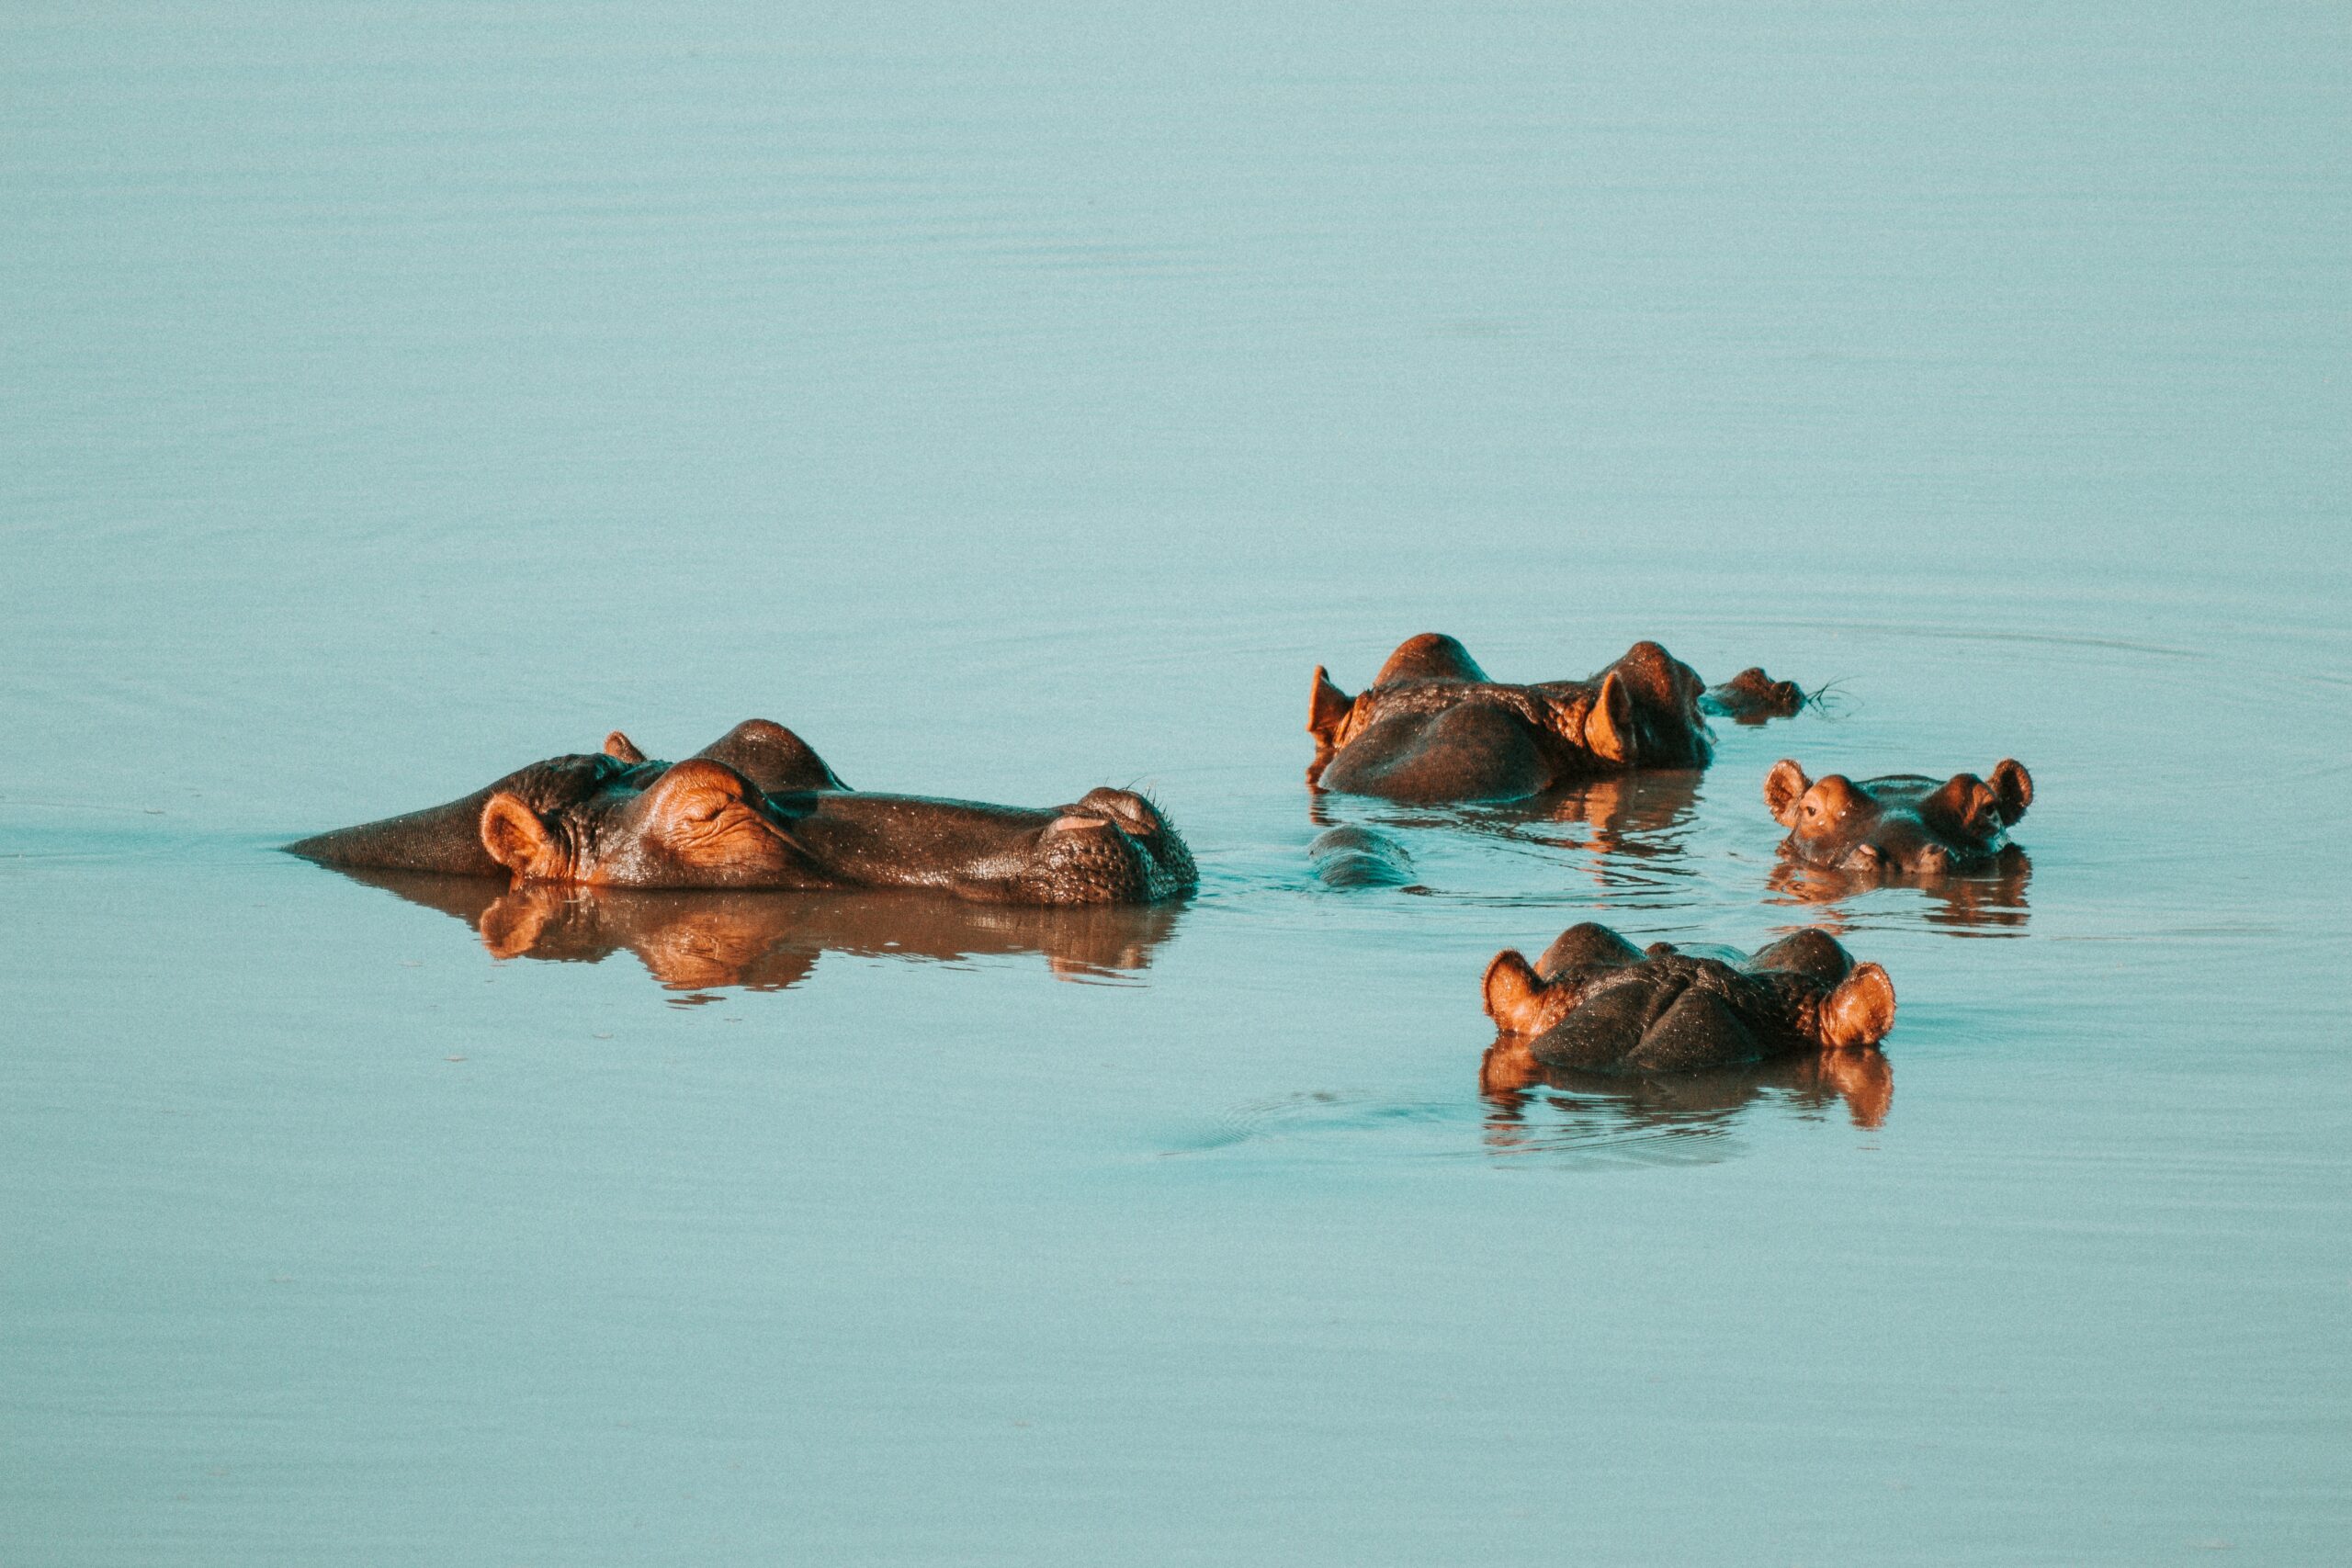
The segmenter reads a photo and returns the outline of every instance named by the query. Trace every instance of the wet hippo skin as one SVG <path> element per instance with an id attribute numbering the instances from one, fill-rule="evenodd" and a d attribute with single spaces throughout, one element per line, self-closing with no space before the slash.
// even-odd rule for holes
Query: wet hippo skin
<path id="1" fill-rule="evenodd" d="M 1702 1071 L 1804 1055 L 1875 1046 L 1892 1026 L 1896 1003 L 1891 980 L 1876 964 L 1857 964 L 1838 942 L 1820 931 L 1801 931 L 1745 957 L 1730 950 L 1685 953 L 1664 942 L 1639 950 L 1608 927 L 1588 922 L 1569 928 L 1532 964 L 1514 949 L 1493 959 L 1482 981 L 1485 1008 L 1501 1032 L 1489 1055 L 1490 1071 L 1503 1082 L 1538 1071 L 1662 1073 Z"/>
<path id="2" fill-rule="evenodd" d="M 1931 875 L 1996 867 L 2018 857 L 2006 830 L 2021 818 L 2033 797 L 2032 781 L 2025 767 L 2007 758 L 1995 766 L 1990 781 L 1964 773 L 1941 782 L 1920 775 L 1891 775 L 1858 781 L 1835 773 L 1812 781 L 1795 761 L 1783 759 L 1768 774 L 1763 795 L 1776 820 L 1791 829 L 1780 851 L 1794 862 L 1851 873 Z"/>
<path id="3" fill-rule="evenodd" d="M 533 764 L 445 806 L 317 836 L 288 846 L 289 852 L 330 865 L 506 877 L 510 880 L 638 888 L 925 888 L 982 902 L 1043 905 L 1151 902 L 1189 893 L 1197 878 L 1188 849 L 1150 802 L 1128 791 L 1098 788 L 1069 806 L 1035 809 L 851 790 L 789 729 L 753 719 L 683 762 L 653 761 L 616 731 L 601 754 L 564 756 Z"/>
<path id="4" fill-rule="evenodd" d="M 1351 698 L 1317 668 L 1307 727 L 1318 749 L 1308 780 L 1317 788 L 1416 803 L 1520 799 L 1598 775 L 1643 769 L 1699 769 L 1713 756 L 1706 712 L 1763 716 L 1781 706 L 1792 713 L 1803 699 L 1794 687 L 1752 670 L 1711 694 L 1696 672 L 1653 642 L 1641 642 L 1589 679 L 1510 685 L 1490 679 L 1456 638 L 1424 633 L 1398 645 L 1365 691 Z"/>
<path id="5" fill-rule="evenodd" d="M 1316 875 L 1324 886 L 1336 888 L 1402 887 L 1413 883 L 1412 860 L 1403 847 L 1386 835 L 1356 825 L 1341 825 L 1327 829 L 1310 843 L 1307 853 Z"/>

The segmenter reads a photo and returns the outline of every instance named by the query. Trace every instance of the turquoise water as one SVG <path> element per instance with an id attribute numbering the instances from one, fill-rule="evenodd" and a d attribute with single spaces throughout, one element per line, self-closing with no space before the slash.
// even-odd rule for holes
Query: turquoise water
<path id="1" fill-rule="evenodd" d="M 1150 1562 L 2332 1562 L 2352 1552 L 2352 1059 L 2343 730 L 2352 712 L 2346 16 L 2336 7 L 1106 12 L 396 7 L 101 12 L 17 6 L 0 25 L 0 651 L 9 721 L 0 790 L 0 1559 L 30 1563 Z M 1104 783 L 1149 786 L 1201 859 L 1204 891 L 1182 910 L 1105 924 L 859 907 L 640 908 L 500 959 L 473 905 L 440 908 L 275 853 L 293 836 L 446 798 L 616 727 L 673 756 L 755 714 L 792 724 L 853 784 L 1046 805 Z M 1642 936 L 1747 945 L 1816 922 L 1892 972 L 1902 1001 L 1878 1112 L 1771 1077 L 1674 1096 L 1480 1098 L 1481 967 L 1590 917 Z M 1437 628 L 1507 680 L 1582 675 L 1651 636 L 1714 679 L 1757 661 L 1831 698 L 1788 724 L 1719 730 L 1715 768 L 1536 816 L 1309 798 L 1305 706 L 1315 663 L 1354 691 L 1401 637 Z M 1761 777 L 1779 756 L 1855 773 L 2032 768 L 2020 882 L 1811 901 L 1776 876 Z M 1317 890 L 1303 851 L 1325 821 L 1376 823 L 1408 840 L 1425 892 Z"/>

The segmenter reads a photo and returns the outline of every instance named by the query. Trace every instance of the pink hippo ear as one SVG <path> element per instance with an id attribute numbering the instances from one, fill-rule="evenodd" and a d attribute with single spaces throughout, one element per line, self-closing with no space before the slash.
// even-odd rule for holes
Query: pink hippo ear
<path id="1" fill-rule="evenodd" d="M 1895 1012 L 1895 993 L 1887 973 L 1874 962 L 1859 964 L 1821 1003 L 1818 1018 L 1818 1038 L 1826 1050 L 1875 1046 L 1891 1030 Z"/>
<path id="2" fill-rule="evenodd" d="M 2014 824 L 2022 817 L 2033 797 L 2033 786 L 2029 772 L 2013 759 L 2004 759 L 1994 768 L 1991 784 L 1999 804 L 2005 824 Z"/>
<path id="3" fill-rule="evenodd" d="M 628 764 L 634 765 L 647 761 L 646 756 L 625 733 L 616 729 L 605 738 L 602 749 L 604 753 Z"/>
<path id="4" fill-rule="evenodd" d="M 1813 784 L 1794 760 L 1782 759 L 1770 771 L 1763 788 L 1764 799 L 1774 819 L 1783 826 L 1794 828 L 1799 804 Z"/>
<path id="5" fill-rule="evenodd" d="M 511 872 L 516 885 L 535 879 L 561 880 L 565 875 L 564 857 L 555 839 L 538 815 L 519 796 L 508 791 L 498 791 L 485 802 L 479 824 L 480 840 L 492 859 Z"/>
<path id="6" fill-rule="evenodd" d="M 1623 678 L 1614 669 L 1604 677 L 1599 692 L 1584 720 L 1584 745 L 1596 755 L 1611 763 L 1632 765 L 1634 748 L 1631 695 Z"/>
<path id="7" fill-rule="evenodd" d="M 1956 774 L 1921 804 L 1929 818 L 1974 836 L 1986 836 L 1998 830 L 2001 822 L 1996 815 L 2001 806 L 1996 791 L 1974 774 Z"/>
<path id="8" fill-rule="evenodd" d="M 1353 709 L 1353 700 L 1331 682 L 1325 668 L 1319 665 L 1315 670 L 1307 729 L 1325 749 L 1337 749 L 1339 729 Z"/>
<path id="9" fill-rule="evenodd" d="M 1550 994 L 1555 987 L 1540 978 L 1522 954 L 1516 950 L 1504 950 L 1491 961 L 1482 980 L 1484 1009 L 1502 1031 L 1518 1034 L 1540 1033 L 1562 1010 Z"/>

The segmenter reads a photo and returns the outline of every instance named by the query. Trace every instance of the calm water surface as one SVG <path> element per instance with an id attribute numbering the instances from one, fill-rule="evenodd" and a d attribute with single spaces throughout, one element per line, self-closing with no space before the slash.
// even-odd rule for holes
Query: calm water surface
<path id="1" fill-rule="evenodd" d="M 2352 1023 L 2344 734 L 2352 716 L 2347 23 L 2340 7 L 1750 7 L 1186 12 L 224 6 L 116 12 L 19 4 L 0 16 L 0 1559 L 35 1564 L 934 1562 L 2334 1562 L 2352 1554 Z M 443 799 L 616 727 L 674 756 L 754 714 L 792 724 L 855 784 L 1047 804 L 1104 782 L 1150 787 L 1200 853 L 1203 892 L 1180 910 L 1060 916 L 848 898 L 542 900 L 335 875 L 274 852 L 295 835 Z M 1476 1093 L 1483 963 L 1589 917 L 1643 937 L 1752 944 L 1815 923 L 1894 973 L 1903 1004 L 1881 1076 L 1857 1089 L 1785 1076 L 1499 1103 Z M 1308 671 L 1357 689 L 1397 639 L 1447 629 L 1505 680 L 1582 675 L 1646 635 L 1718 680 L 1754 661 L 1830 695 L 1789 724 L 1720 730 L 1716 766 L 1526 811 L 1413 812 L 1306 794 Z M 1815 773 L 2033 769 L 2026 874 L 1944 889 L 1826 890 L 1778 875 L 1760 779 L 1785 754 Z M 1423 891 L 1318 891 L 1303 850 L 1329 821 L 1382 824 L 1410 843 Z"/>

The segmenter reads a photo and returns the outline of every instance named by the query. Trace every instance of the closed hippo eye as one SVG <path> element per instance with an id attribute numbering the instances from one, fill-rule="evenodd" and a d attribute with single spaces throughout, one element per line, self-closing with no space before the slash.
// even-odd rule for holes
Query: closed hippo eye
<path id="1" fill-rule="evenodd" d="M 717 762 L 696 759 L 676 764 L 644 795 L 639 818 L 645 835 L 684 865 L 708 871 L 736 871 L 775 859 L 783 836 L 782 830 L 752 803 L 755 793 L 735 771 Z"/>

